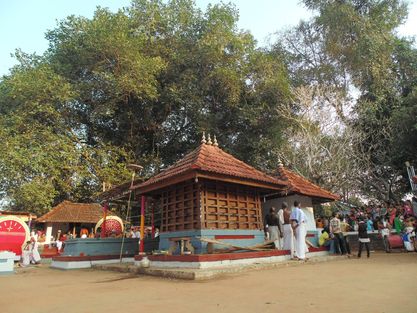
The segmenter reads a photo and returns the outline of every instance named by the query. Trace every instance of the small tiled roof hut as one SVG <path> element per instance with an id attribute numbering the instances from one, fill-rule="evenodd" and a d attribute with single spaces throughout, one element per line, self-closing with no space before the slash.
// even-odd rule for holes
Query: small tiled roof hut
<path id="1" fill-rule="evenodd" d="M 44 227 L 46 231 L 46 243 L 50 242 L 52 236 L 56 237 L 59 231 L 65 233 L 76 230 L 78 232 L 81 225 L 88 226 L 89 229 L 93 228 L 98 221 L 103 217 L 103 212 L 100 204 L 96 203 L 75 203 L 68 201 L 64 201 L 53 208 L 53 209 L 36 220 L 37 223 L 45 223 Z"/>
<path id="2" fill-rule="evenodd" d="M 274 176 L 286 183 L 286 188 L 284 192 L 280 192 L 268 195 L 263 203 L 263 215 L 266 215 L 272 206 L 279 210 L 282 206 L 283 202 L 285 202 L 291 207 L 295 201 L 301 202 L 301 207 L 307 215 L 307 230 L 314 233 L 316 238 L 315 239 L 309 238 L 310 241 L 316 242 L 317 236 L 316 227 L 314 217 L 314 207 L 322 203 L 335 201 L 340 199 L 339 196 L 328 191 L 311 182 L 302 176 L 284 167 L 282 163 L 279 161 L 278 169 Z"/>
<path id="3" fill-rule="evenodd" d="M 341 197 L 328 191 L 311 182 L 302 176 L 284 167 L 282 163 L 279 163 L 277 172 L 276 177 L 281 180 L 287 183 L 287 187 L 285 191 L 285 196 L 293 195 L 296 194 L 311 197 L 315 203 L 320 203 L 333 201 L 341 199 L 339 198 Z"/>
<path id="4" fill-rule="evenodd" d="M 52 209 L 52 210 L 37 219 L 37 222 L 41 222 L 60 223 L 97 223 L 103 216 L 103 212 L 100 204 L 94 203 L 75 203 L 68 201 L 63 201 Z"/>

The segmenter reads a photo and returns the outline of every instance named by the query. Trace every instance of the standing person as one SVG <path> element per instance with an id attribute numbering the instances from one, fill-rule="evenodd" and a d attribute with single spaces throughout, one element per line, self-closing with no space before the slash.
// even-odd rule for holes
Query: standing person
<path id="1" fill-rule="evenodd" d="M 367 253 L 367 256 L 369 259 L 370 255 L 370 246 L 369 248 L 370 239 L 367 232 L 367 227 L 364 221 L 362 219 L 359 223 L 358 230 L 359 247 L 358 254 L 358 258 L 360 258 L 362 253 L 363 245 L 365 245 Z"/>
<path id="2" fill-rule="evenodd" d="M 297 200 L 294 203 L 294 208 L 291 214 L 290 218 L 292 225 L 293 230 L 295 234 L 295 248 L 296 258 L 300 260 L 305 260 L 306 256 L 305 254 L 308 250 L 306 244 L 306 235 L 307 233 L 306 228 L 306 224 L 307 220 L 305 214 L 300 208 L 300 204 Z"/>
<path id="3" fill-rule="evenodd" d="M 403 219 L 404 221 L 404 219 L 402 215 L 397 214 L 397 215 L 394 219 L 394 227 L 396 231 L 397 234 L 399 234 L 403 231 L 404 227 Z"/>
<path id="4" fill-rule="evenodd" d="M 271 207 L 269 212 L 265 217 L 265 229 L 264 227 L 265 237 L 266 237 L 273 241 L 276 249 L 279 249 L 280 228 L 279 224 L 279 220 L 274 207 Z"/>
<path id="5" fill-rule="evenodd" d="M 397 210 L 395 206 L 395 205 L 390 203 L 389 207 L 388 208 L 388 213 L 389 221 L 390 225 L 394 225 L 394 220 L 397 214 Z"/>
<path id="6" fill-rule="evenodd" d="M 141 235 L 140 228 L 138 227 L 136 227 L 135 236 L 135 238 L 141 239 Z"/>
<path id="7" fill-rule="evenodd" d="M 31 247 L 31 241 L 27 241 L 25 245 L 22 250 L 21 261 L 18 266 L 25 267 L 30 265 L 31 253 L 30 249 Z"/>
<path id="8" fill-rule="evenodd" d="M 388 251 L 388 238 L 390 235 L 391 230 L 391 226 L 389 223 L 389 222 L 382 218 L 380 218 L 378 222 L 378 230 L 380 234 L 383 241 L 385 251 Z"/>
<path id="9" fill-rule="evenodd" d="M 32 262 L 35 264 L 40 264 L 41 258 L 38 249 L 38 243 L 35 237 L 32 237 L 31 240 L 31 250 Z"/>
<path id="10" fill-rule="evenodd" d="M 283 219 L 284 221 L 282 231 L 283 229 L 283 249 L 286 250 L 290 250 L 291 258 L 295 257 L 294 256 L 294 235 L 292 227 L 290 221 L 291 211 L 286 202 L 282 202 L 283 215 Z"/>
<path id="11" fill-rule="evenodd" d="M 338 217 L 338 215 L 335 211 L 332 215 L 333 217 L 330 221 L 330 231 L 334 238 L 335 244 L 335 249 L 336 253 L 343 255 L 347 252 L 346 251 L 344 243 L 344 239 L 341 228 L 341 222 Z"/>
<path id="12" fill-rule="evenodd" d="M 403 209 L 404 207 L 404 212 L 405 218 L 407 218 L 411 216 L 413 216 L 414 211 L 413 213 L 412 205 L 410 200 L 406 200 L 404 203 Z"/>
<path id="13" fill-rule="evenodd" d="M 369 213 L 368 218 L 366 223 L 367 227 L 367 231 L 373 232 L 374 230 L 374 222 L 373 222 L 370 214 Z"/>
<path id="14" fill-rule="evenodd" d="M 279 247 L 278 249 L 282 250 L 283 248 L 283 226 L 285 221 L 284 220 L 284 202 L 278 212 L 279 230 L 279 236 L 278 241 Z"/>
<path id="15" fill-rule="evenodd" d="M 342 235 L 344 246 L 345 252 L 346 252 L 348 257 L 352 256 L 351 255 L 350 245 L 349 242 L 348 233 L 351 229 L 351 228 L 348 223 L 342 222 L 341 223 L 341 227 Z"/>

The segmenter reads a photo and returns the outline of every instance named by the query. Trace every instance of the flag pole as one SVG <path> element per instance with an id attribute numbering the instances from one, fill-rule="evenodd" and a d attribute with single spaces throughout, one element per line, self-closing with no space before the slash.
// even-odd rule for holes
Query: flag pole
<path id="1" fill-rule="evenodd" d="M 142 194 L 141 199 L 141 212 L 140 231 L 140 248 L 139 252 L 142 253 L 144 252 L 144 233 L 145 207 L 146 198 Z"/>

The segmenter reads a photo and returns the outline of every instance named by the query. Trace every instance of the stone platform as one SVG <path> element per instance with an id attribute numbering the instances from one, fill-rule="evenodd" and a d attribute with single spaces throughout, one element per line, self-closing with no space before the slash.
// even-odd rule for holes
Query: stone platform
<path id="1" fill-rule="evenodd" d="M 144 268 L 136 266 L 132 263 L 122 264 L 93 265 L 93 269 L 119 272 L 124 273 L 130 273 L 133 275 L 145 275 L 170 279 L 191 280 L 206 280 L 220 278 L 243 273 L 249 271 L 265 269 L 270 269 L 282 267 L 288 267 L 297 266 L 305 264 L 313 264 L 319 262 L 324 262 L 344 259 L 347 257 L 324 255 L 326 256 L 319 256 L 311 257 L 307 262 L 303 261 L 298 261 L 288 260 L 265 263 L 254 263 L 245 265 L 221 266 L 214 268 L 158 268 L 152 267 Z"/>
<path id="2" fill-rule="evenodd" d="M 290 259 L 290 251 L 286 250 L 277 250 L 262 251 L 253 251 L 229 253 L 207 254 L 177 255 L 152 255 L 148 256 L 151 268 L 192 268 L 196 269 L 213 268 L 228 266 L 235 266 L 250 265 L 256 263 L 271 263 L 285 261 Z M 325 256 L 329 254 L 325 247 L 320 248 L 310 248 L 310 252 L 306 256 L 310 258 L 318 256 Z M 140 261 L 142 260 L 142 256 L 137 255 L 135 258 L 135 265 L 140 266 Z"/>

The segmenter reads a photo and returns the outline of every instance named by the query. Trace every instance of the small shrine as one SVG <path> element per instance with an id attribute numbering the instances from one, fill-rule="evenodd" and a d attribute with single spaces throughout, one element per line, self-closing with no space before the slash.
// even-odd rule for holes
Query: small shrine
<path id="1" fill-rule="evenodd" d="M 313 183 L 302 176 L 286 168 L 280 160 L 279 162 L 277 170 L 274 176 L 281 181 L 285 182 L 286 186 L 285 190 L 278 193 L 268 195 L 263 204 L 263 215 L 265 216 L 271 207 L 275 207 L 278 211 L 281 207 L 283 202 L 285 202 L 291 207 L 295 201 L 299 201 L 301 204 L 301 209 L 307 214 L 307 228 L 309 240 L 316 244 L 318 239 L 319 234 L 317 232 L 314 215 L 314 206 L 324 203 L 339 200 L 341 197 L 328 191 Z"/>
<path id="2" fill-rule="evenodd" d="M 101 205 L 97 203 L 76 203 L 68 201 L 63 201 L 47 213 L 37 219 L 36 223 L 44 223 L 44 228 L 46 232 L 46 237 L 45 244 L 50 244 L 52 237 L 57 238 L 58 232 L 63 235 L 69 232 L 79 235 L 81 228 L 85 228 L 92 232 L 93 232 L 96 225 L 103 217 L 103 213 Z"/>
<path id="3" fill-rule="evenodd" d="M 173 242 L 179 239 L 189 240 L 196 253 L 206 253 L 206 244 L 200 241 L 199 237 L 211 238 L 243 246 L 247 246 L 262 243 L 264 239 L 262 209 L 262 200 L 266 195 L 274 193 L 284 193 L 287 183 L 277 178 L 268 175 L 237 159 L 220 148 L 215 137 L 211 140 L 210 134 L 206 140 L 204 134 L 201 145 L 171 166 L 144 182 L 132 187 L 137 195 L 149 197 L 161 208 L 161 218 L 160 225 L 161 229 L 159 250 L 169 250 Z"/>

